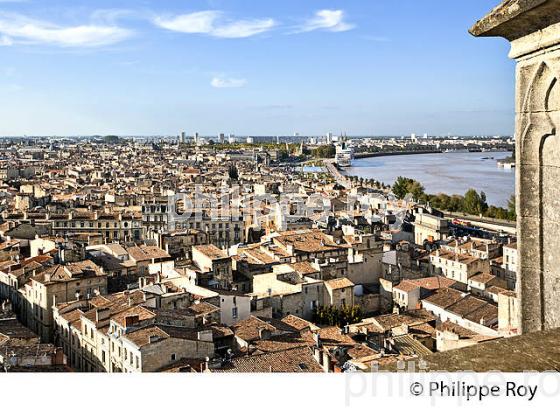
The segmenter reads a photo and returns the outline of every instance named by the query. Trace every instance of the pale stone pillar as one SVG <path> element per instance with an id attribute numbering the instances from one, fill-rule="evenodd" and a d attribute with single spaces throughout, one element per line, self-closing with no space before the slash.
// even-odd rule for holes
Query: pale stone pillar
<path id="1" fill-rule="evenodd" d="M 501 36 L 511 41 L 510 57 L 517 61 L 516 78 L 516 169 L 518 228 L 518 246 L 520 261 L 518 269 L 518 290 L 521 300 L 521 324 L 523 333 L 560 327 L 560 136 L 556 133 L 560 124 L 560 16 L 560 0 L 505 0 L 471 29 L 471 33 L 476 36 Z"/>

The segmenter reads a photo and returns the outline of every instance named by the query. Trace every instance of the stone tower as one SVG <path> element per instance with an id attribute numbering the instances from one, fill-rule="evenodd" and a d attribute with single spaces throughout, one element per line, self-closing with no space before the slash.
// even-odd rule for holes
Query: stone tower
<path id="1" fill-rule="evenodd" d="M 518 274 L 518 290 L 521 301 L 521 320 L 523 333 L 560 327 L 560 136 L 557 131 L 560 126 L 560 19 L 560 0 L 505 0 L 470 29 L 473 36 L 496 36 L 505 38 L 511 42 L 510 57 L 517 61 L 516 76 L 516 170 L 518 229 L 518 248 L 520 260 Z"/>

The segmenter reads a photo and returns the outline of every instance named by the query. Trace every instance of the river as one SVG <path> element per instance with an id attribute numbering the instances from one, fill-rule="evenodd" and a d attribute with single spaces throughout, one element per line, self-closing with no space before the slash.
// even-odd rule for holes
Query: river
<path id="1" fill-rule="evenodd" d="M 472 188 L 486 193 L 488 204 L 497 206 L 506 207 L 509 199 L 515 191 L 515 169 L 509 170 L 498 167 L 496 160 L 508 157 L 512 153 L 502 152 L 493 152 L 473 153 L 462 152 L 458 153 L 427 154 L 377 157 L 354 160 L 352 166 L 344 169 L 344 174 L 367 178 L 371 178 L 392 185 L 399 176 L 416 179 L 422 183 L 428 194 L 444 193 L 449 195 L 456 194 L 464 195 L 468 189 Z"/>

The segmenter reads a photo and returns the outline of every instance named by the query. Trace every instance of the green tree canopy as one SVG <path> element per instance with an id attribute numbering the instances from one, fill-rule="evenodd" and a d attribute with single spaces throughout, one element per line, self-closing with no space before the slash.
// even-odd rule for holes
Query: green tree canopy
<path id="1" fill-rule="evenodd" d="M 482 191 L 480 195 L 475 189 L 469 189 L 465 195 L 464 200 L 463 207 L 463 211 L 470 214 L 475 215 L 480 215 L 485 213 L 488 208 L 486 201 L 486 195 Z"/>
<path id="2" fill-rule="evenodd" d="M 109 136 L 105 136 L 104 139 L 105 143 L 110 144 L 116 144 L 120 142 L 120 138 L 118 136 L 112 135 L 107 135 Z"/>
<path id="3" fill-rule="evenodd" d="M 425 194 L 425 190 L 421 183 L 417 181 L 412 179 L 399 176 L 395 182 L 393 186 L 393 192 L 398 199 L 403 199 L 407 194 L 411 194 L 415 200 L 419 200 L 423 198 Z"/>
<path id="4" fill-rule="evenodd" d="M 323 145 L 313 150 L 313 156 L 316 158 L 334 158 L 336 154 L 336 149 L 334 145 Z"/>

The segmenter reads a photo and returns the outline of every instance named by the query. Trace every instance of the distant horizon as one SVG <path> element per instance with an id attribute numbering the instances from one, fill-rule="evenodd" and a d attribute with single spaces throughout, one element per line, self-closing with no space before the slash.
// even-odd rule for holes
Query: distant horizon
<path id="1" fill-rule="evenodd" d="M 91 138 L 103 138 L 109 136 L 115 136 L 123 139 L 134 138 L 158 138 L 169 139 L 178 138 L 180 134 L 174 135 L 167 135 L 163 134 L 147 135 L 115 134 L 100 134 L 72 135 L 0 135 L 0 138 L 11 139 L 31 139 L 50 138 L 54 139 Z M 224 136 L 228 137 L 231 135 L 236 138 L 290 138 L 294 139 L 311 138 L 324 138 L 326 134 L 294 135 L 284 135 L 280 134 L 276 135 L 231 134 L 230 134 L 228 133 Z M 464 135 L 453 134 L 449 135 L 428 135 L 427 138 L 465 138 L 482 139 L 505 138 L 511 138 L 515 135 L 508 134 Z M 345 137 L 349 139 L 364 139 L 369 138 L 373 139 L 398 138 L 402 139 L 411 138 L 411 134 L 395 135 L 350 135 L 346 134 Z M 206 135 L 198 134 L 202 138 L 218 138 L 220 134 L 210 134 Z M 193 139 L 193 134 L 186 134 L 187 139 Z M 423 139 L 423 135 L 416 134 L 418 139 Z M 340 134 L 333 133 L 334 136 L 340 136 Z"/>

